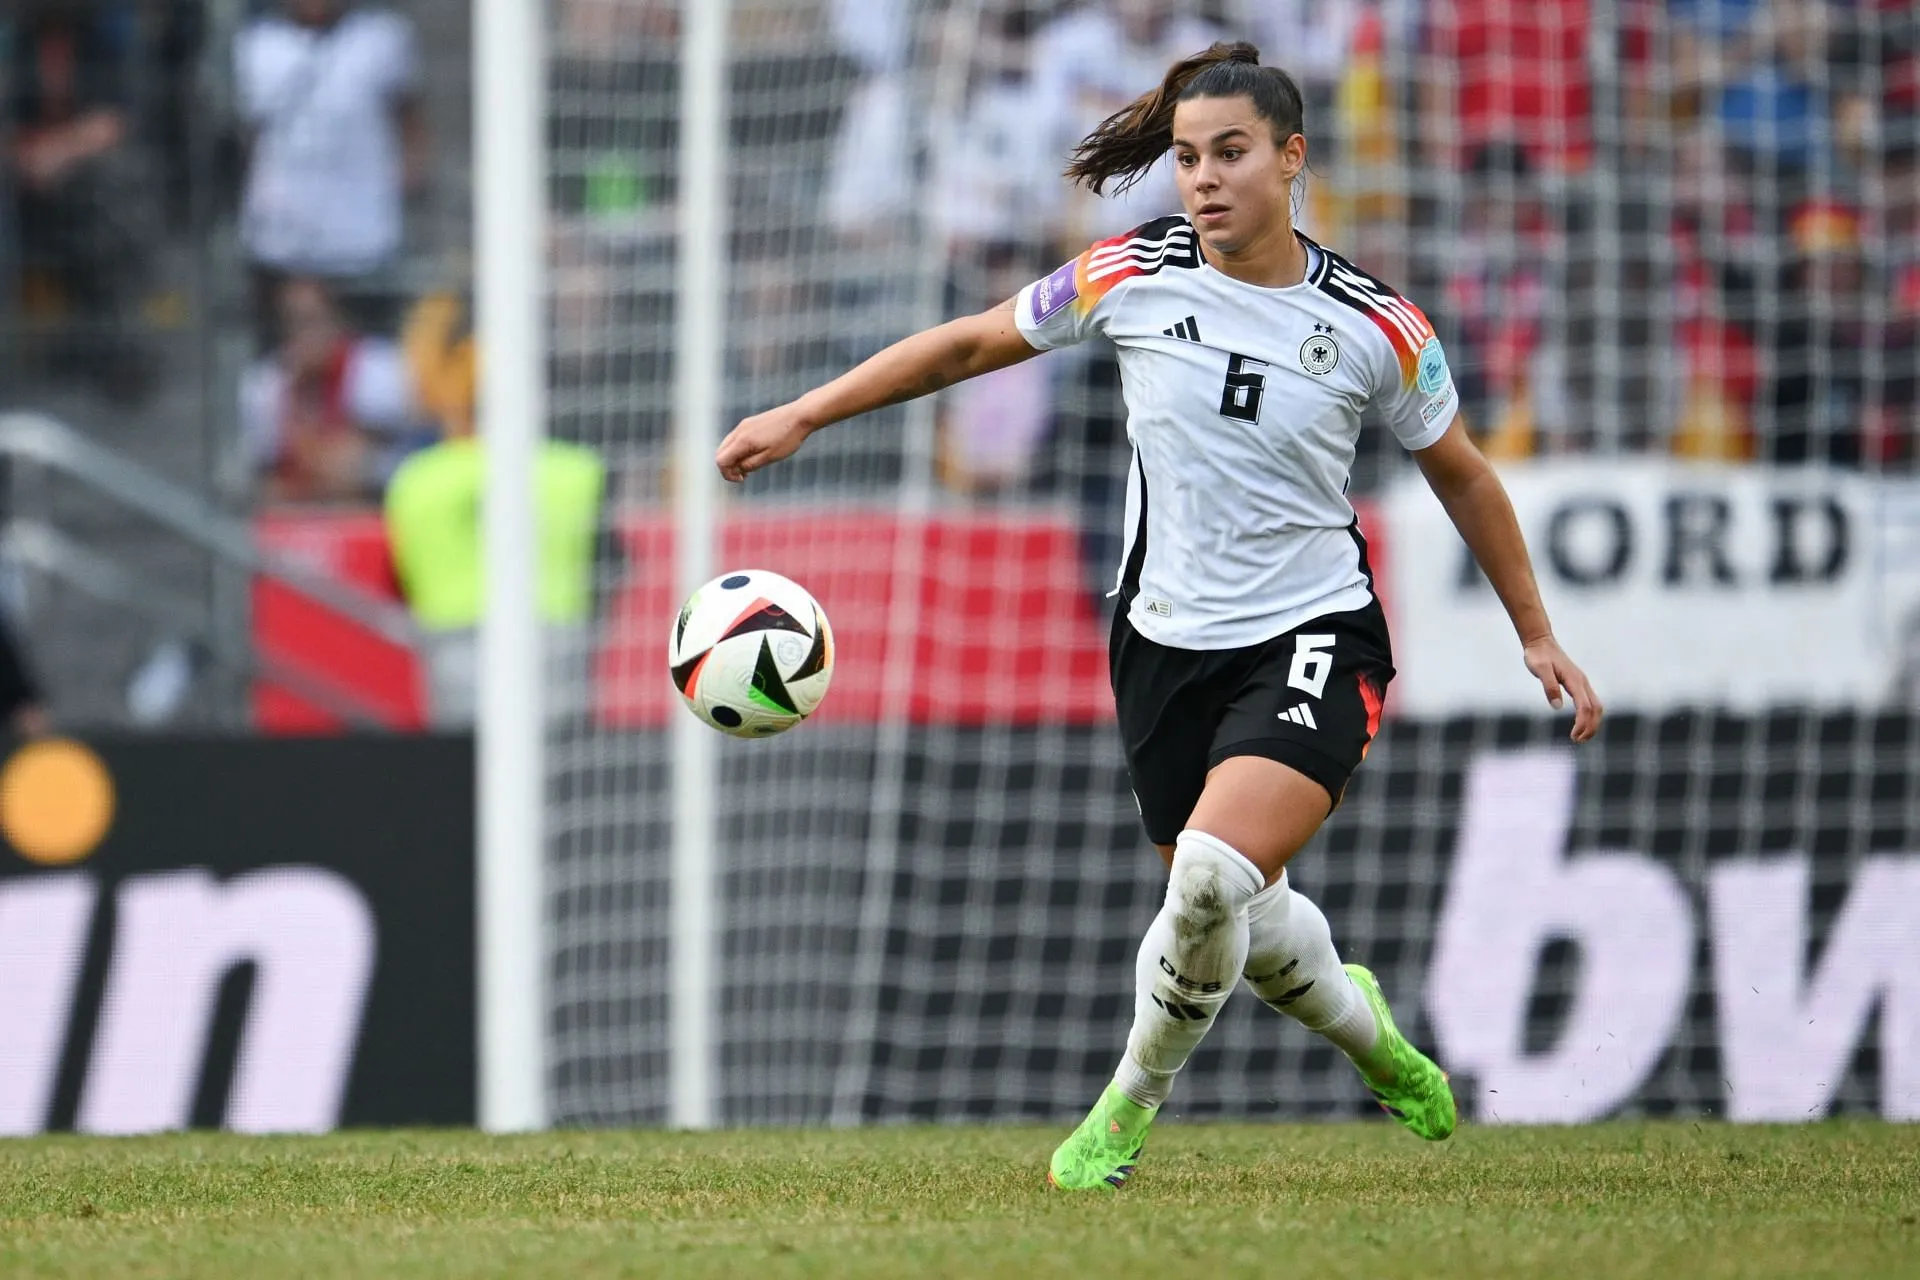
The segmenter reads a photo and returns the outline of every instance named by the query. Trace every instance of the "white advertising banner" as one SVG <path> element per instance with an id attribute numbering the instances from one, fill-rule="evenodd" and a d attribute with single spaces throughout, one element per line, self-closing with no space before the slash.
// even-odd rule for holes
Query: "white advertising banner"
<path id="1" fill-rule="evenodd" d="M 1611 710 L 1655 711 L 1700 706 L 1752 711 L 1779 706 L 1886 708 L 1920 706 L 1920 484 L 1813 469 L 1776 470 L 1652 460 L 1510 463 L 1501 472 L 1527 539 L 1545 601 L 1561 641 L 1590 674 Z M 1388 490 L 1381 504 L 1381 588 L 1393 627 L 1397 678 L 1388 707 L 1401 716 L 1538 710 L 1541 693 L 1519 662 L 1519 647 L 1503 609 L 1424 481 L 1414 474 Z"/>

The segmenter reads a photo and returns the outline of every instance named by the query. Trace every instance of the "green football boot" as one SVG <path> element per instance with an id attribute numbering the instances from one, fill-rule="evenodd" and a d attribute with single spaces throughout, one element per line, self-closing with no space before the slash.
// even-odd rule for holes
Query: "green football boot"
<path id="1" fill-rule="evenodd" d="M 1119 1188 L 1132 1175 L 1145 1142 L 1146 1133 L 1159 1108 L 1146 1108 L 1128 1099 L 1116 1084 L 1109 1084 L 1086 1118 L 1053 1154 L 1048 1175 L 1049 1183 L 1059 1189 L 1109 1191 Z"/>
<path id="2" fill-rule="evenodd" d="M 1373 973 L 1362 965 L 1348 963 L 1344 968 L 1371 1006 L 1380 1033 L 1375 1055 L 1384 1055 L 1391 1065 L 1391 1081 L 1382 1082 L 1361 1071 L 1365 1081 L 1383 1108 L 1416 1135 L 1429 1140 L 1443 1140 L 1450 1136 L 1456 1125 L 1456 1106 L 1446 1073 L 1398 1032 L 1388 1005 Z"/>

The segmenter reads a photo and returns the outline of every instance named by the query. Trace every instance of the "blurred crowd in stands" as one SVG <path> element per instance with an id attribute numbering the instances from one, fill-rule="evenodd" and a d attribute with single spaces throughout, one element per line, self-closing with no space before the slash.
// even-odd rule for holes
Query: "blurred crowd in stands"
<path id="1" fill-rule="evenodd" d="M 1300 202 L 1303 227 L 1422 302 L 1446 339 L 1475 429 L 1499 455 L 1635 450 L 1704 458 L 1911 468 L 1920 420 L 1920 9 L 1904 0 L 1271 0 L 1242 6 L 1115 0 L 1066 7 L 991 2 L 972 44 L 972 73 L 932 138 L 932 159 L 915 155 L 914 39 L 954 39 L 954 29 L 909 32 L 888 0 L 837 0 L 832 13 L 842 47 L 866 72 L 842 125 L 827 197 L 834 226 L 858 236 L 882 233 L 922 199 L 945 234 L 958 306 L 987 305 L 1084 244 L 1177 205 L 1164 168 L 1121 200 L 1093 201 L 1052 179 L 1073 140 L 1148 84 L 1171 59 L 1225 33 L 1248 36 L 1305 89 L 1313 173 Z M 1045 397 L 1019 385 L 1047 375 L 1025 368 L 952 396 L 944 456 L 952 474 L 994 485 L 1019 472 L 1046 427 Z"/>
<path id="2" fill-rule="evenodd" d="M 1445 339 L 1477 433 L 1503 457 L 1602 450 L 1910 469 L 1920 432 L 1920 5 L 1895 0 L 735 0 L 734 358 L 743 411 L 856 358 L 920 319 L 993 304 L 1089 242 L 1178 206 L 1164 166 L 1123 198 L 1094 201 L 1057 180 L 1061 157 L 1090 126 L 1157 81 L 1169 62 L 1227 34 L 1249 37 L 1304 86 L 1314 175 L 1299 200 L 1302 227 L 1422 302 Z M 8 112 L 0 225 L 8 329 L 68 329 L 46 364 L 135 406 L 152 375 L 140 338 L 170 310 L 153 266 L 165 240 L 229 227 L 251 359 L 239 378 L 233 440 L 268 503 L 376 503 L 405 457 L 468 430 L 474 391 L 465 279 L 420 260 L 408 219 L 434 183 L 466 182 L 465 133 L 426 109 L 431 74 L 463 81 L 434 101 L 465 107 L 465 49 L 422 55 L 420 17 L 463 0 L 405 0 L 388 8 L 346 0 L 20 0 L 0 21 Z M 554 432 L 563 439 L 616 444 L 619 428 L 663 438 L 670 396 L 677 0 L 556 0 L 551 85 Z M 1097 355 L 1025 365 L 951 393 L 939 409 L 939 475 L 960 493 L 1021 492 L 1047 470 L 1064 404 L 1113 405 L 1112 362 Z M 942 254 L 931 305 L 875 264 L 926 253 Z M 1096 451 L 1120 447 L 1113 411 L 1090 408 L 1073 428 Z M 227 104 L 212 144 L 189 145 L 189 120 L 209 102 Z M 189 199 L 189 166 L 228 174 L 227 190 Z"/>

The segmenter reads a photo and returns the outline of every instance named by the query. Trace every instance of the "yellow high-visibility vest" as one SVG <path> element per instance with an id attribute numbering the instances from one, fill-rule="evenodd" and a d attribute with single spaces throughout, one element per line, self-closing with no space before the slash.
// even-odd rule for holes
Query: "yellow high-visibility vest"
<path id="1" fill-rule="evenodd" d="M 385 521 L 396 571 L 415 619 L 428 630 L 445 630 L 477 626 L 485 606 L 481 499 L 484 473 L 482 449 L 476 439 L 466 438 L 436 444 L 406 459 L 394 474 L 385 498 Z M 543 441 L 536 463 L 537 597 L 540 619 L 551 624 L 587 621 L 592 608 L 595 546 L 605 494 L 605 466 L 594 452 L 581 446 Z"/>

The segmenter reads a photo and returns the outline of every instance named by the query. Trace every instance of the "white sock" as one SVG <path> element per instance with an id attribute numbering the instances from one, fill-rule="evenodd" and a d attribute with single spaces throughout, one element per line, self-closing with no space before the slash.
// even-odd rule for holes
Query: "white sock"
<path id="1" fill-rule="evenodd" d="M 1371 1060 L 1378 1041 L 1378 1028 L 1370 1006 L 1342 967 L 1325 915 L 1310 899 L 1292 889 L 1284 872 L 1279 880 L 1248 903 L 1249 944 L 1243 972 L 1250 990 L 1266 1004 L 1328 1039 L 1365 1071 L 1381 1066 Z"/>
<path id="2" fill-rule="evenodd" d="M 1232 991 L 1245 962 L 1248 942 L 1247 906 L 1265 882 L 1258 868 L 1226 843 L 1199 831 L 1185 831 L 1178 836 L 1164 904 L 1144 936 L 1137 963 L 1135 1015 L 1125 1054 L 1115 1078 L 1125 1095 L 1142 1106 L 1157 1107 L 1167 1098 L 1175 1075 L 1198 1045 Z"/>

